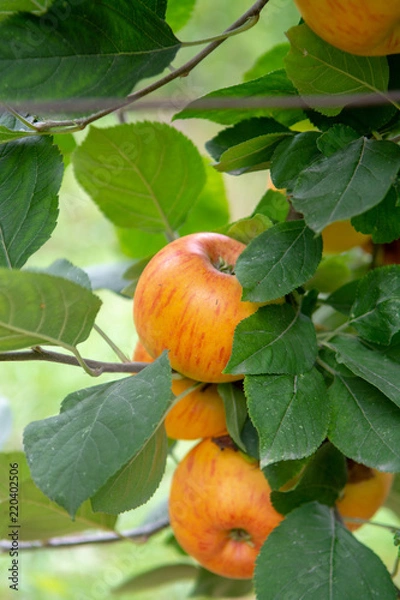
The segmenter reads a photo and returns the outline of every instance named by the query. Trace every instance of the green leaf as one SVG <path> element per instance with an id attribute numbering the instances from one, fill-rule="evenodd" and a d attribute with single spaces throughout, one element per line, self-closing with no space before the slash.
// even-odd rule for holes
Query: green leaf
<path id="1" fill-rule="evenodd" d="M 223 399 L 226 418 L 227 427 L 229 434 L 238 447 L 246 453 L 246 448 L 241 437 L 241 433 L 248 415 L 246 398 L 242 389 L 230 383 L 218 384 L 218 392 Z"/>
<path id="2" fill-rule="evenodd" d="M 287 43 L 282 43 L 275 46 L 260 56 L 252 68 L 245 72 L 244 77 L 244 81 L 249 81 L 263 76 L 268 73 L 284 68 L 284 58 L 290 49 L 290 45 Z"/>
<path id="3" fill-rule="evenodd" d="M 309 456 L 315 452 L 326 436 L 330 415 L 330 408 L 326 398 L 326 388 L 323 376 L 314 368 L 301 375 L 268 375 L 246 376 L 245 381 L 245 390 L 248 401 L 248 408 L 251 419 L 258 432 L 260 440 L 260 460 L 261 468 L 283 460 L 294 460 Z"/>
<path id="4" fill-rule="evenodd" d="M 271 495 L 271 499 L 274 506 L 277 511 L 285 515 L 299 506 L 308 502 L 316 501 L 329 506 L 334 506 L 339 496 L 340 492 L 344 487 L 347 482 L 347 469 L 345 457 L 332 445 L 325 443 L 321 447 L 310 460 L 305 468 L 300 480 L 294 489 L 286 492 L 277 491 L 273 491 Z"/>
<path id="5" fill-rule="evenodd" d="M 197 0 L 168 0 L 168 5 L 166 15 L 166 19 L 171 28 L 175 32 L 179 30 L 187 24 L 191 17 Z"/>
<path id="6" fill-rule="evenodd" d="M 209 163 L 209 159 L 203 158 L 206 175 L 206 183 L 194 204 L 189 210 L 184 224 L 179 229 L 180 236 L 201 231 L 212 231 L 225 225 L 229 220 L 229 204 L 227 198 L 222 174 L 218 173 Z M 129 256 L 136 258 L 143 258 L 154 254 L 164 246 L 167 242 L 165 235 L 161 233 L 154 234 L 133 228 L 127 229 L 118 228 L 117 233 L 122 250 Z"/>
<path id="7" fill-rule="evenodd" d="M 306 100 L 309 105 L 326 115 L 337 115 L 347 103 L 339 97 L 344 94 L 378 93 L 387 90 L 389 78 L 389 68 L 385 57 L 367 57 L 357 56 L 341 51 L 320 39 L 307 25 L 303 24 L 292 28 L 286 33 L 291 45 L 291 49 L 284 61 L 288 75 L 302 96 L 327 95 L 332 97 L 332 107 L 319 106 L 317 101 Z"/>
<path id="8" fill-rule="evenodd" d="M 0 98 L 8 102 L 30 100 L 56 100 L 125 96 L 143 78 L 153 76 L 161 72 L 171 63 L 181 45 L 168 25 L 139 0 L 116 0 L 111 4 L 102 0 L 95 3 L 70 2 L 66 5 L 63 0 L 56 0 L 46 14 L 46 27 L 41 17 L 27 14 L 16 14 L 0 24 L 0 53 L 1 59 Z"/>
<path id="9" fill-rule="evenodd" d="M 66 167 L 70 164 L 73 151 L 77 148 L 77 143 L 73 134 L 62 133 L 56 134 L 53 137 L 54 144 L 56 145 L 61 153 L 63 158 L 64 166 Z"/>
<path id="10" fill-rule="evenodd" d="M 295 484 L 299 474 L 310 459 L 310 457 L 300 459 L 284 461 L 280 461 L 266 466 L 263 470 L 264 475 L 265 475 L 272 490 L 278 490 L 286 484 L 290 488 Z"/>
<path id="11" fill-rule="evenodd" d="M 218 599 L 227 598 L 242 598 L 246 596 L 253 590 L 252 580 L 242 580 L 226 578 L 213 573 L 203 568 L 200 568 L 194 588 L 189 594 L 189 598 L 214 598 Z"/>
<path id="12" fill-rule="evenodd" d="M 252 216 L 259 214 L 266 216 L 274 222 L 282 222 L 286 220 L 289 210 L 289 204 L 286 195 L 279 191 L 268 189 L 258 203 L 252 214 Z"/>
<path id="13" fill-rule="evenodd" d="M 139 452 L 155 432 L 171 403 L 171 373 L 167 355 L 163 354 L 139 374 L 72 393 L 64 401 L 59 415 L 28 424 L 24 433 L 24 445 L 33 479 L 38 487 L 50 498 L 62 506 L 73 516 L 84 501 L 95 494 L 110 478 Z"/>
<path id="14" fill-rule="evenodd" d="M 323 157 L 313 162 L 311 166 L 302 171 L 294 188 L 292 202 L 296 210 L 302 213 L 307 224 L 315 231 L 319 233 L 327 224 L 340 220 L 345 220 L 362 213 L 380 203 L 384 198 L 395 179 L 400 167 L 400 148 L 392 142 L 372 140 L 365 138 L 360 138 L 329 157 Z"/>
<path id="15" fill-rule="evenodd" d="M 0 345 L 1 351 L 13 350 L 41 344 L 60 345 L 70 350 L 87 338 L 91 330 L 98 311 L 102 302 L 88 290 L 72 282 L 59 277 L 38 273 L 0 269 Z"/>
<path id="16" fill-rule="evenodd" d="M 123 291 L 129 283 L 124 277 L 124 275 L 132 263 L 129 261 L 120 262 L 107 264 L 91 265 L 85 268 L 85 272 L 89 278 L 91 289 L 95 290 L 102 289 L 107 289 L 124 296 Z"/>
<path id="17" fill-rule="evenodd" d="M 356 297 L 359 281 L 360 280 L 354 280 L 346 283 L 330 294 L 324 301 L 324 303 L 332 307 L 336 310 L 340 312 L 345 315 L 349 315 L 354 302 Z"/>
<path id="18" fill-rule="evenodd" d="M 378 351 L 368 348 L 360 341 L 355 338 L 336 336 L 329 342 L 329 346 L 337 352 L 336 358 L 339 363 L 343 364 L 355 374 L 374 386 L 400 407 L 400 391 L 399 364 Z"/>
<path id="19" fill-rule="evenodd" d="M 89 290 L 92 290 L 90 279 L 85 271 L 74 265 L 69 261 L 65 259 L 58 259 L 51 264 L 44 272 L 51 275 L 64 278 L 77 284 Z"/>
<path id="20" fill-rule="evenodd" d="M 276 106 L 261 108 L 246 108 L 240 106 L 240 99 L 255 98 L 260 97 L 260 101 L 264 97 L 270 98 L 286 96 L 297 96 L 297 92 L 282 69 L 246 83 L 232 86 L 214 91 L 189 104 L 186 108 L 175 115 L 173 119 L 204 118 L 221 124 L 230 125 L 254 117 L 270 117 L 284 125 L 289 126 L 304 119 L 304 113 L 299 109 L 288 109 L 280 108 L 278 100 Z M 207 103 L 221 101 L 235 99 L 237 107 L 222 106 L 221 108 L 208 108 Z"/>
<path id="21" fill-rule="evenodd" d="M 141 123 L 119 125 L 111 128 L 91 128 L 83 143 L 74 153 L 73 160 L 75 173 L 79 182 L 109 219 L 118 226 L 138 228 L 148 232 L 174 232 L 185 222 L 189 211 L 199 195 L 205 183 L 205 174 L 202 159 L 193 143 L 181 133 L 169 125 L 155 122 L 139 122 Z"/>
<path id="22" fill-rule="evenodd" d="M 111 514 L 117 515 L 122 512 L 136 508 L 149 500 L 158 487 L 164 473 L 168 451 L 167 437 L 164 428 L 160 427 L 139 452 L 120 469 L 116 474 L 112 476 L 100 490 L 92 497 L 91 502 L 94 511 L 101 511 Z"/>
<path id="23" fill-rule="evenodd" d="M 400 470 L 400 410 L 380 391 L 359 377 L 346 377 L 337 373 L 328 391 L 328 395 L 332 406 L 332 416 L 328 435 L 333 444 L 347 456 L 357 462 L 382 471 L 390 471 L 395 472 Z"/>
<path id="24" fill-rule="evenodd" d="M 296 311 L 288 304 L 263 306 L 254 314 L 240 322 L 235 331 L 232 355 L 224 372 L 232 374 L 288 374 L 297 375 L 309 370 L 313 366 L 317 353 L 317 344 L 314 326 L 309 318 Z"/>
<path id="25" fill-rule="evenodd" d="M 392 187 L 380 203 L 362 214 L 352 218 L 351 222 L 357 231 L 367 234 L 371 234 L 374 244 L 389 243 L 400 238 L 400 206 L 398 203 L 398 192 L 395 187 Z"/>
<path id="26" fill-rule="evenodd" d="M 344 148 L 353 141 L 357 140 L 359 138 L 359 134 L 352 128 L 346 125 L 337 124 L 334 125 L 325 132 L 321 134 L 317 141 L 317 147 L 327 157 Z"/>
<path id="27" fill-rule="evenodd" d="M 44 13 L 51 4 L 52 4 L 53 0 L 40 0 L 40 2 L 36 0 L 1 0 L 0 5 L 0 13 L 5 12 L 21 12 L 23 11 L 35 13 Z"/>
<path id="28" fill-rule="evenodd" d="M 317 141 L 321 134 L 313 131 L 300 133 L 291 138 L 287 138 L 280 142 L 274 152 L 271 164 L 271 178 L 276 188 L 292 190 L 301 172 L 322 155 L 317 146 Z"/>
<path id="29" fill-rule="evenodd" d="M 349 323 L 354 327 L 363 339 L 380 344 L 390 344 L 392 338 L 400 329 L 400 265 L 393 265 L 374 269 L 360 280 L 357 291 L 357 295 L 351 310 Z"/>
<path id="30" fill-rule="evenodd" d="M 58 214 L 58 193 L 61 183 L 63 168 L 61 156 L 56 146 L 52 145 L 51 138 L 36 136 L 8 143 L 0 146 L 0 266 L 19 268 L 23 266 L 29 257 L 41 247 L 50 237 L 56 225 Z"/>
<path id="31" fill-rule="evenodd" d="M 10 507 L 8 486 L 5 485 L 9 478 L 10 464 L 18 463 L 19 500 L 21 508 L 18 518 L 21 540 L 46 540 L 52 537 L 63 536 L 90 529 L 108 529 L 113 530 L 116 521 L 115 517 L 101 513 L 95 514 L 90 506 L 90 502 L 85 502 L 77 512 L 73 521 L 64 509 L 47 498 L 36 486 L 31 478 L 25 455 L 21 451 L 11 453 L 0 454 L 0 481 L 5 483 L 0 488 L 0 538 L 6 539 L 9 532 L 8 528 Z"/>
<path id="32" fill-rule="evenodd" d="M 273 133 L 259 136 L 232 147 L 227 150 L 221 155 L 220 160 L 214 167 L 221 172 L 228 172 L 234 175 L 239 175 L 244 173 L 267 169 L 270 167 L 271 160 L 273 153 L 279 142 L 287 137 L 292 137 L 292 133 Z"/>
<path id="33" fill-rule="evenodd" d="M 235 268 L 235 273 L 243 288 L 243 300 L 257 302 L 265 302 L 279 298 L 287 294 L 304 283 L 314 275 L 322 256 L 322 241 L 320 236 L 316 236 L 301 220 L 276 224 L 250 242 L 238 259 Z"/>
<path id="34" fill-rule="evenodd" d="M 395 600 L 396 596 L 395 589 L 388 572 L 374 552 L 359 542 L 345 527 L 335 520 L 334 512 L 326 506 L 313 502 L 294 509 L 268 537 L 257 559 L 255 574 L 256 595 L 263 600 L 308 598 L 306 600 L 337 599 L 352 599 L 375 598 L 379 600 Z"/>
<path id="35" fill-rule="evenodd" d="M 219 231 L 247 245 L 251 241 L 274 225 L 269 218 L 261 214 L 256 214 L 248 218 L 243 218 L 220 229 Z"/>

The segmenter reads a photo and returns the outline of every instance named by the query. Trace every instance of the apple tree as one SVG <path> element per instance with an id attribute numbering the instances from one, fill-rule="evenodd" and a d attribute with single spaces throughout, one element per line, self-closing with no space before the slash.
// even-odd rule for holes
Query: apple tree
<path id="1" fill-rule="evenodd" d="M 349 463 L 395 474 L 400 472 L 400 161 L 399 55 L 355 56 L 327 44 L 302 21 L 292 0 L 240 0 L 223 15 L 225 32 L 201 40 L 182 41 L 181 28 L 195 20 L 203 0 L 17 1 L 0 1 L 0 331 L 1 388 L 10 363 L 40 371 L 46 363 L 68 371 L 73 391 L 58 399 L 59 413 L 41 415 L 25 426 L 21 446 L 1 452 L 1 534 L 4 563 L 22 587 L 24 579 L 11 555 L 10 526 L 18 527 L 17 557 L 44 548 L 150 539 L 164 530 L 159 552 L 175 547 L 175 557 L 134 576 L 127 571 L 124 585 L 107 587 L 139 598 L 144 589 L 159 594 L 172 582 L 190 581 L 179 597 L 255 597 L 260 600 L 399 598 L 397 571 L 399 534 L 394 521 L 373 525 L 387 533 L 385 554 L 349 530 L 335 506 L 347 481 Z M 252 580 L 229 580 L 206 571 L 176 546 L 165 508 L 131 531 L 120 530 L 123 516 L 149 504 L 166 477 L 166 465 L 180 458 L 180 442 L 169 441 L 162 423 L 176 399 L 171 393 L 172 371 L 167 351 L 150 363 L 136 362 L 121 347 L 111 321 L 106 332 L 97 323 L 103 303 L 122 302 L 130 311 L 124 326 L 136 340 L 131 310 L 138 278 L 153 255 L 177 237 L 201 231 L 218 231 L 247 245 L 234 267 L 245 299 L 261 307 L 237 326 L 226 373 L 244 376 L 243 382 L 220 384 L 229 435 L 239 449 L 257 460 L 272 489 L 271 501 L 284 518 L 261 547 Z M 67 173 L 112 228 L 118 261 L 92 267 L 72 261 L 69 253 L 43 266 L 34 259 L 56 233 Z M 199 91 L 190 78 L 205 69 L 220 69 L 219 54 L 228 45 L 239 53 L 246 42 L 256 48 L 244 75 L 231 63 L 222 66 L 232 72 L 232 84 Z M 115 362 L 81 352 L 87 341 L 99 334 L 115 354 Z M 280 26 L 278 43 L 260 44 L 260 29 L 273 18 Z M 242 185 L 237 219 L 230 216 L 225 186 Z M 337 250 L 329 251 L 324 233 L 337 225 Z M 388 505 L 397 512 L 399 483 L 396 476 Z M 78 249 L 85 240 L 71 231 L 69 243 Z M 266 185 L 254 194 L 251 181 L 262 177 Z M 74 373 L 84 373 L 87 385 L 82 385 L 74 382 Z M 12 468 L 18 472 L 19 487 L 12 486 Z M 367 243 L 351 242 L 361 232 Z M 170 92 L 178 82 L 179 98 Z M 9 591 L 14 579 L 1 583 Z M 350 235 L 339 228 L 347 222 Z"/>

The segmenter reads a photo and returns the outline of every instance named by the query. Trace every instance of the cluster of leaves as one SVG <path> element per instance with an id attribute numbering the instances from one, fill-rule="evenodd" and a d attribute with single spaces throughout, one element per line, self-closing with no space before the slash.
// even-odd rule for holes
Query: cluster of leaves
<path id="1" fill-rule="evenodd" d="M 365 108 L 354 105 L 353 93 L 375 93 L 386 99 L 388 90 L 398 88 L 398 57 L 367 58 L 350 56 L 324 43 L 303 24 L 289 30 L 288 41 L 264 55 L 241 84 L 215 91 L 187 106 L 174 119 L 204 118 L 224 127 L 205 147 L 214 162 L 213 168 L 189 139 L 170 125 L 149 121 L 90 128 L 82 144 L 58 126 L 42 134 L 34 126 L 54 113 L 16 118 L 13 108 L 0 117 L 0 350 L 5 353 L 38 346 L 60 346 L 90 371 L 77 348 L 91 333 L 101 304 L 94 288 L 105 286 L 131 296 L 138 276 L 150 257 L 174 235 L 216 228 L 248 244 L 235 267 L 245 299 L 265 305 L 238 326 L 227 372 L 245 375 L 244 386 L 221 384 L 230 434 L 240 448 L 257 457 L 274 490 L 274 503 L 288 518 L 268 539 L 260 555 L 255 580 L 260 599 L 315 590 L 313 597 L 328 597 L 333 584 L 337 597 L 361 597 L 368 592 L 382 598 L 395 598 L 390 578 L 380 562 L 334 519 L 333 507 L 346 480 L 345 457 L 383 471 L 400 472 L 400 266 L 379 267 L 353 275 L 352 280 L 327 294 L 317 286 L 323 249 L 320 233 L 330 223 L 350 218 L 355 229 L 370 234 L 375 243 L 388 243 L 400 237 L 399 171 L 400 153 L 396 138 L 400 124 L 399 107 L 388 99 L 385 105 Z M 74 518 L 74 532 L 90 525 L 113 528 L 117 514 L 137 507 L 151 498 L 164 473 L 169 444 L 161 424 L 171 404 L 171 370 L 165 354 L 138 374 L 74 392 L 62 401 L 59 414 L 28 425 L 23 439 L 31 476 L 30 519 L 36 521 L 33 496 L 41 493 L 50 507 L 60 506 Z M 162 73 L 181 46 L 174 33 L 189 15 L 193 2 L 181 12 L 161 0 L 119 0 L 111 4 L 56 0 L 42 12 L 13 14 L 0 23 L 1 99 L 11 107 L 25 104 L 34 89 L 36 101 L 125 97 L 141 79 Z M 49 239 L 56 225 L 63 168 L 71 160 L 77 181 L 114 226 L 124 252 L 135 259 L 121 286 L 121 269 L 106 270 L 94 277 L 62 260 L 41 273 L 23 268 L 30 257 Z M 287 192 L 267 191 L 247 219 L 230 224 L 221 172 L 234 176 L 269 169 L 274 186 Z M 285 493 L 277 490 L 302 469 L 304 473 L 296 489 Z M 70 530 L 65 521 L 41 529 L 44 536 Z M 266 100 L 266 106 L 243 108 L 239 102 L 248 98 Z M 215 99 L 232 99 L 231 108 L 204 107 Z M 299 101 L 296 108 L 281 107 L 281 97 Z M 28 537 L 38 537 L 38 529 L 25 527 Z M 288 220 L 290 206 L 300 218 Z M 359 577 L 354 577 L 353 562 L 357 560 Z M 266 304 L 285 296 L 284 304 Z M 312 563 L 318 550 L 322 563 Z"/>

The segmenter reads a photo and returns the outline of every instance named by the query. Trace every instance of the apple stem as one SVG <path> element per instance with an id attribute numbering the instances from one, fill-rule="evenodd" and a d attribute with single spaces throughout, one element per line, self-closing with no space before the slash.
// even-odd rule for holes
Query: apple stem
<path id="1" fill-rule="evenodd" d="M 213 263 L 215 268 L 222 273 L 225 273 L 230 275 L 234 275 L 234 265 L 227 263 L 222 257 L 218 257 L 217 261 Z"/>
<path id="2" fill-rule="evenodd" d="M 245 530 L 241 528 L 234 528 L 229 531 L 229 536 L 233 541 L 238 542 L 243 542 L 252 547 L 256 546 L 252 540 L 252 536 Z"/>

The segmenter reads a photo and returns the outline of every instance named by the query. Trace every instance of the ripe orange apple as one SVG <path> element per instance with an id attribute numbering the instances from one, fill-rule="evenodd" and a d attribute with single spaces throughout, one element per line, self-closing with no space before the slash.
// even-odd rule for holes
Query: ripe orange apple
<path id="1" fill-rule="evenodd" d="M 400 0 L 294 0 L 305 22 L 320 37 L 332 45 L 348 53 L 365 56 L 383 56 L 400 52 Z"/>
<path id="2" fill-rule="evenodd" d="M 283 517 L 273 507 L 270 500 L 270 487 L 257 462 L 234 448 L 229 437 L 214 439 L 205 439 L 192 448 L 179 464 L 173 475 L 169 500 L 169 510 L 171 526 L 179 544 L 205 568 L 222 576 L 239 579 L 252 579 L 256 559 L 262 545 L 272 530 L 282 521 Z"/>
<path id="3" fill-rule="evenodd" d="M 246 246 L 227 236 L 216 233 L 195 233 L 176 239 L 158 252 L 146 266 L 139 279 L 134 298 L 134 321 L 139 338 L 150 355 L 157 357 L 168 348 L 171 367 L 192 380 L 214 383 L 231 381 L 241 379 L 240 375 L 234 376 L 222 373 L 231 355 L 234 331 L 238 323 L 255 312 L 259 304 L 241 301 L 242 288 L 233 271 L 237 259 Z"/>
<path id="4" fill-rule="evenodd" d="M 348 460 L 348 480 L 336 505 L 338 510 L 344 520 L 346 527 L 350 530 L 355 532 L 363 524 L 349 521 L 346 522 L 346 518 L 351 519 L 353 518 L 369 520 L 384 503 L 390 491 L 394 478 L 393 474 L 376 470 L 350 460 Z"/>
<path id="5" fill-rule="evenodd" d="M 367 249 L 371 241 L 371 236 L 356 231 L 349 220 L 344 220 L 331 223 L 324 228 L 322 232 L 323 248 L 324 253 L 334 254 L 343 252 L 358 246 Z"/>
<path id="6" fill-rule="evenodd" d="M 204 383 L 178 401 L 169 411 L 165 419 L 165 427 L 168 437 L 172 439 L 191 440 L 200 438 L 221 436 L 227 434 L 225 410 L 223 401 L 215 384 Z M 197 383 L 187 378 L 172 380 L 172 391 L 176 397 Z M 133 361 L 150 362 L 154 360 L 139 341 L 136 345 L 133 356 Z"/>

